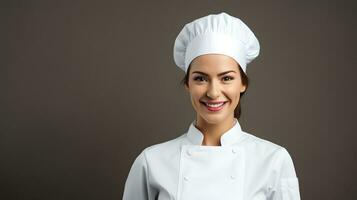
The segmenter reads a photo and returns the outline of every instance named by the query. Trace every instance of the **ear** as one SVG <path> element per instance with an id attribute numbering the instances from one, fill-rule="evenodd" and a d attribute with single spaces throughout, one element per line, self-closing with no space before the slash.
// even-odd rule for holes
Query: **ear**
<path id="1" fill-rule="evenodd" d="M 243 84 L 242 87 L 240 91 L 241 93 L 244 92 L 245 92 L 246 88 L 245 84 L 244 86 Z"/>

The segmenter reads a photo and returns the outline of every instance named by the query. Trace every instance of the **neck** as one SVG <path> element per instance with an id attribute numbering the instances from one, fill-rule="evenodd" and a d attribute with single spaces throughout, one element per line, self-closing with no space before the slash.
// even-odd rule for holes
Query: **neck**
<path id="1" fill-rule="evenodd" d="M 221 137 L 223 134 L 234 126 L 234 116 L 229 117 L 221 122 L 216 124 L 210 123 L 198 116 L 197 117 L 195 126 L 203 133 L 204 137 L 202 144 L 202 145 L 209 146 L 221 146 L 221 140 L 220 142 Z"/>

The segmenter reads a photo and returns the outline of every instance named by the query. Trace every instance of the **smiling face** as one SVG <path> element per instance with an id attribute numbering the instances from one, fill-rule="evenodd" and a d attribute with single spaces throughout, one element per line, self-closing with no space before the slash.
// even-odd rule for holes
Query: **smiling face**
<path id="1" fill-rule="evenodd" d="M 188 85 L 185 85 L 186 90 L 190 93 L 191 102 L 197 114 L 197 120 L 200 121 L 204 120 L 206 123 L 213 124 L 217 124 L 225 122 L 225 120 L 232 120 L 234 117 L 234 111 L 238 104 L 240 99 L 240 93 L 245 91 L 246 86 L 242 84 L 239 67 L 238 63 L 231 57 L 219 54 L 206 54 L 198 57 L 193 60 L 188 71 L 189 75 Z"/>

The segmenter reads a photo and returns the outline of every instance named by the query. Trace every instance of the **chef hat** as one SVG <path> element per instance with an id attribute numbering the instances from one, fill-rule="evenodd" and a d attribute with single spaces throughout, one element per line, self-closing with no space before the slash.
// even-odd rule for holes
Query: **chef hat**
<path id="1" fill-rule="evenodd" d="M 175 40 L 174 49 L 174 60 L 177 66 L 186 72 L 193 59 L 201 55 L 208 54 L 223 54 L 234 58 L 246 74 L 246 65 L 258 56 L 260 48 L 259 42 L 253 33 L 246 24 L 239 19 L 223 12 L 219 14 L 212 14 L 195 20 L 185 25 Z"/>

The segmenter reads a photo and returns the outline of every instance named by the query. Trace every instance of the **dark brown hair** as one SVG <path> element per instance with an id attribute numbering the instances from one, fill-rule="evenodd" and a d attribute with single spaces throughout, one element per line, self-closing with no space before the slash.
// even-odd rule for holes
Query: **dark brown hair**
<path id="1" fill-rule="evenodd" d="M 241 105 L 241 99 L 244 95 L 248 88 L 249 83 L 249 79 L 240 66 L 241 65 L 238 65 L 240 73 L 242 84 L 246 86 L 246 87 L 245 91 L 240 93 L 240 99 L 238 104 L 234 111 L 234 117 L 238 119 L 240 118 L 242 112 Z M 184 85 L 188 86 L 189 77 L 190 67 L 192 65 L 190 65 L 187 70 L 187 72 L 184 77 L 181 81 L 181 84 Z"/>

